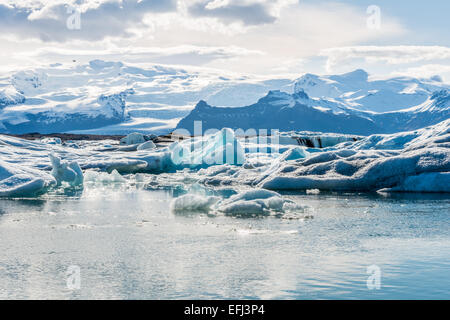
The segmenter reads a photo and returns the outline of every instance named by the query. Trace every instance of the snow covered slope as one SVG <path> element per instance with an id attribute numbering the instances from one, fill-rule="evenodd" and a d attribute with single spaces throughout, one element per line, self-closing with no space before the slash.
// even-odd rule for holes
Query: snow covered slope
<path id="1" fill-rule="evenodd" d="M 253 105 L 237 108 L 219 108 L 210 106 L 204 101 L 199 102 L 193 111 L 178 123 L 177 129 L 186 129 L 193 133 L 195 121 L 201 121 L 203 130 L 226 127 L 237 129 L 277 129 L 281 131 L 301 130 L 366 135 L 377 133 L 392 133 L 409 130 L 413 130 L 435 124 L 450 117 L 450 98 L 448 90 L 442 88 L 438 91 L 403 94 L 408 96 L 403 102 L 406 107 L 411 101 L 418 102 L 424 99 L 419 105 L 401 110 L 381 113 L 370 111 L 366 111 L 346 94 L 333 98 L 311 98 L 297 82 L 296 93 L 290 94 L 277 91 L 273 91 Z M 315 94 L 320 92 L 336 96 L 339 88 L 338 83 L 328 79 L 312 82 L 311 76 L 307 76 L 299 83 Z M 357 85 L 357 83 L 364 84 L 367 79 L 358 72 L 350 77 L 345 77 L 348 90 L 355 90 L 347 82 Z M 387 105 L 392 95 L 392 91 L 385 96 Z M 431 90 L 436 88 L 430 85 L 428 89 Z M 393 86 L 397 86 L 396 81 L 401 81 L 396 79 Z M 397 102 L 393 99 L 393 106 Z M 332 90 L 331 86 L 337 90 Z"/>
<path id="2" fill-rule="evenodd" d="M 374 122 L 369 118 L 360 116 L 352 112 L 342 110 L 336 111 L 340 108 L 334 107 L 335 111 L 329 108 L 325 108 L 321 107 L 323 101 L 318 101 L 317 108 L 314 100 L 307 100 L 303 94 L 300 98 L 297 94 L 291 95 L 277 91 L 271 91 L 268 95 L 261 99 L 255 104 L 246 107 L 234 108 L 223 108 L 213 107 L 209 105 L 204 101 L 199 102 L 193 111 L 186 117 L 179 122 L 177 129 L 185 129 L 194 134 L 194 126 L 196 121 L 201 121 L 203 131 L 210 129 L 217 128 L 228 127 L 234 129 L 277 129 L 281 131 L 289 131 L 296 130 L 330 132 L 356 134 L 367 135 L 374 132 L 380 132 L 380 130 Z"/>
<path id="3" fill-rule="evenodd" d="M 357 134 L 388 133 L 414 129 L 434 124 L 448 118 L 448 87 L 437 76 L 429 79 L 399 78 L 372 80 L 363 69 L 342 75 L 322 76 L 307 74 L 294 81 L 290 79 L 272 79 L 234 74 L 226 74 L 222 71 L 196 68 L 188 69 L 158 65 L 134 65 L 98 60 L 85 64 L 55 64 L 30 70 L 19 71 L 0 77 L 0 133 L 38 133 L 71 132 L 97 134 L 126 134 L 137 131 L 158 134 L 168 133 L 177 127 L 191 129 L 194 120 L 204 120 L 203 128 L 276 128 L 284 131 L 301 130 Z M 220 106 L 215 109 L 209 105 Z"/>
<path id="4" fill-rule="evenodd" d="M 320 76 L 309 74 L 304 75 L 295 82 L 295 92 L 304 91 L 311 97 L 318 98 L 330 98 L 340 101 L 353 108 L 364 111 L 383 112 L 396 111 L 416 106 L 421 104 L 428 100 L 431 95 L 435 92 L 444 89 L 449 89 L 449 86 L 443 83 L 439 77 L 433 77 L 429 79 L 418 79 L 407 77 L 399 77 L 386 79 L 372 80 L 364 70 L 356 70 L 349 73 L 340 75 Z"/>
<path id="5" fill-rule="evenodd" d="M 278 79 L 270 80 L 245 77 L 238 75 L 226 75 L 222 72 L 200 69 L 187 70 L 157 65 L 137 66 L 99 60 L 95 60 L 86 65 L 72 64 L 56 64 L 31 70 L 20 71 L 3 77 L 0 81 L 0 132 L 9 133 L 28 133 L 33 132 L 48 133 L 72 131 L 99 134 L 127 134 L 134 131 L 165 133 L 173 129 L 180 118 L 186 115 L 200 99 L 205 99 L 212 103 L 222 106 L 242 105 L 252 103 L 269 90 L 275 88 L 292 91 L 292 81 L 287 79 Z"/>

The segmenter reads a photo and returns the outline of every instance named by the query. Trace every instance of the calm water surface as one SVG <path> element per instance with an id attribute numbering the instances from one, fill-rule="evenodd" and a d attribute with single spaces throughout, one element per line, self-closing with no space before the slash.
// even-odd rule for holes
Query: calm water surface
<path id="1" fill-rule="evenodd" d="M 161 191 L 117 191 L 101 189 L 85 190 L 81 196 L 48 196 L 38 199 L 0 200 L 0 299 L 214 299 L 326 299 L 331 298 L 344 299 L 450 299 L 450 195 L 404 195 L 385 197 L 379 195 L 325 194 L 318 195 L 286 194 L 292 200 L 310 207 L 305 217 L 293 219 L 267 218 L 240 219 L 228 217 L 213 217 L 199 214 L 177 215 L 170 212 L 171 194 Z M 367 286 L 367 267 L 377 265 L 381 270 L 380 290 L 369 290 Z M 78 266 L 80 270 L 80 290 L 72 290 L 67 287 L 68 271 L 69 266 Z"/>

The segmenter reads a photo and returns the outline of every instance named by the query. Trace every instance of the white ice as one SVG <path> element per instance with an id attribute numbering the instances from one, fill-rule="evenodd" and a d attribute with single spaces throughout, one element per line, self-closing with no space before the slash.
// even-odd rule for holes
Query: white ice
<path id="1" fill-rule="evenodd" d="M 237 187 L 289 190 L 374 191 L 388 189 L 393 191 L 450 192 L 447 175 L 450 170 L 450 119 L 433 126 L 414 131 L 388 135 L 374 135 L 352 142 L 346 142 L 322 149 L 297 146 L 276 147 L 280 152 L 267 153 L 247 148 L 245 140 L 237 138 L 231 129 L 224 129 L 210 136 L 193 138 L 174 143 L 167 147 L 160 146 L 156 148 L 124 151 L 115 141 L 77 141 L 77 148 L 72 147 L 71 143 L 53 144 L 46 141 L 32 141 L 0 135 L 0 159 L 1 163 L 0 190 L 2 196 L 11 196 L 44 192 L 54 185 L 80 186 L 83 182 L 83 172 L 93 171 L 107 173 L 115 172 L 112 177 L 124 174 L 147 173 L 141 183 L 148 183 L 151 188 L 178 186 L 196 183 L 212 188 Z M 260 203 L 242 203 L 242 208 L 248 204 L 255 211 L 257 207 L 272 210 L 271 205 L 265 207 Z M 90 181 L 93 173 L 87 173 Z"/>

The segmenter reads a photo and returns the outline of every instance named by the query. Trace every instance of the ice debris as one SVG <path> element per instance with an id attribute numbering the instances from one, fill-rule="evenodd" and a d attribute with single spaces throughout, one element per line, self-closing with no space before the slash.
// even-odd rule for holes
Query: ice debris
<path id="1" fill-rule="evenodd" d="M 211 196 L 210 197 L 206 196 L 192 194 L 188 194 L 179 197 L 173 200 L 171 207 L 173 212 L 177 213 L 182 212 L 202 212 L 206 213 L 210 212 L 212 206 L 220 200 L 220 198 Z"/>
<path id="2" fill-rule="evenodd" d="M 172 203 L 172 212 L 188 212 L 219 213 L 231 216 L 243 217 L 260 216 L 266 216 L 274 214 L 282 214 L 291 211 L 305 209 L 292 201 L 284 198 L 279 194 L 273 191 L 258 189 L 254 189 L 236 194 L 226 199 L 221 200 L 221 198 L 214 196 L 207 196 L 192 194 L 188 194 L 174 199 Z"/>
<path id="3" fill-rule="evenodd" d="M 141 144 L 137 147 L 137 151 L 146 150 L 148 150 L 156 148 L 156 146 L 154 142 L 152 141 L 148 141 L 146 142 L 145 142 Z"/>
<path id="4" fill-rule="evenodd" d="M 83 184 L 83 173 L 78 163 L 76 162 L 62 162 L 60 158 L 51 154 L 49 155 L 52 165 L 52 169 L 51 173 L 55 178 L 58 184 L 59 185 L 65 182 L 72 186 L 78 186 Z"/>
<path id="5" fill-rule="evenodd" d="M 56 181 L 50 174 L 37 170 L 24 167 L 16 164 L 12 165 L 0 159 L 0 197 L 20 197 L 35 196 L 45 192 L 49 187 L 56 185 Z"/>

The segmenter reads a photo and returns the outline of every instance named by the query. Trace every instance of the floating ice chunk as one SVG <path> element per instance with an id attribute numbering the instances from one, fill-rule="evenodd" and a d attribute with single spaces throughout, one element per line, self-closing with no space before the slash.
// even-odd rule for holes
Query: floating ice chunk
<path id="1" fill-rule="evenodd" d="M 55 179 L 50 175 L 42 171 L 31 169 L 18 167 L 16 164 L 12 165 L 1 160 L 0 161 L 0 197 L 34 196 L 45 192 L 50 187 L 56 184 Z"/>
<path id="2" fill-rule="evenodd" d="M 309 152 L 306 151 L 305 148 L 300 147 L 296 147 L 291 149 L 282 154 L 281 161 L 285 161 L 296 160 L 306 158 L 310 155 Z"/>
<path id="3" fill-rule="evenodd" d="M 308 159 L 286 170 L 286 166 L 270 176 L 260 184 L 261 187 L 273 190 L 301 190 L 314 189 L 340 191 L 374 191 L 384 188 L 392 187 L 401 183 L 408 176 L 429 172 L 450 171 L 450 149 L 440 148 L 431 148 L 395 154 L 377 151 L 360 151 L 344 160 L 337 155 L 339 151 L 324 153 Z"/>
<path id="4" fill-rule="evenodd" d="M 120 144 L 123 145 L 130 145 L 141 144 L 146 142 L 146 140 L 143 134 L 135 132 L 136 133 L 131 133 L 129 134 L 125 137 L 120 140 Z"/>
<path id="5" fill-rule="evenodd" d="M 320 190 L 318 189 L 308 189 L 307 191 L 306 189 L 306 194 L 311 195 L 316 195 L 320 194 Z"/>
<path id="6" fill-rule="evenodd" d="M 253 190 L 250 190 L 233 196 L 224 203 L 230 202 L 228 203 L 234 202 L 239 200 L 243 200 L 247 201 L 259 199 L 266 199 L 274 197 L 281 197 L 279 194 L 273 191 L 266 190 L 262 189 L 257 189 Z"/>
<path id="7" fill-rule="evenodd" d="M 17 196 L 28 196 L 37 194 L 40 191 L 44 189 L 45 185 L 45 180 L 38 178 L 33 178 L 28 175 L 24 174 L 18 174 L 2 180 L 0 182 L 0 197 Z"/>
<path id="8" fill-rule="evenodd" d="M 51 154 L 49 155 L 52 165 L 52 169 L 51 173 L 55 178 L 58 184 L 60 184 L 63 182 L 67 182 L 69 185 L 74 186 L 83 185 L 83 173 L 80 167 L 77 162 L 61 162 L 61 159 Z"/>
<path id="9" fill-rule="evenodd" d="M 412 131 L 396 133 L 397 134 L 382 134 L 372 135 L 354 143 L 349 146 L 353 149 L 360 150 L 378 149 L 379 150 L 393 150 L 410 149 L 410 150 L 419 148 L 430 147 L 434 144 L 449 142 L 450 124 L 450 119 L 437 123 L 436 125 Z"/>
<path id="10" fill-rule="evenodd" d="M 69 142 L 64 146 L 76 149 L 80 149 L 80 145 L 74 142 Z"/>
<path id="11" fill-rule="evenodd" d="M 436 193 L 450 193 L 450 172 L 434 172 L 432 173 L 426 173 L 414 176 L 407 177 L 402 183 L 394 187 L 380 190 L 380 192 L 413 192 Z"/>
<path id="12" fill-rule="evenodd" d="M 277 172 L 281 168 L 286 169 L 285 165 L 287 164 L 287 161 L 296 160 L 307 158 L 310 156 L 310 153 L 306 151 L 304 147 L 295 147 L 289 149 L 282 154 L 279 158 L 272 161 L 270 166 L 261 174 L 259 178 L 255 180 L 255 183 L 258 183 Z"/>
<path id="13" fill-rule="evenodd" d="M 40 140 L 43 143 L 53 145 L 60 145 L 62 144 L 62 140 L 60 138 L 56 137 L 51 137 L 47 138 L 44 138 Z"/>
<path id="14" fill-rule="evenodd" d="M 143 161 L 147 164 L 143 167 L 138 167 L 136 171 L 142 170 L 148 172 L 169 172 L 174 171 L 175 165 L 172 160 L 170 152 L 166 151 L 157 151 L 149 153 L 145 153 L 142 155 L 135 156 L 139 161 Z M 132 172 L 131 170 L 126 172 Z M 121 170 L 118 171 L 122 172 Z"/>
<path id="15" fill-rule="evenodd" d="M 89 170 L 85 172 L 84 177 L 84 181 L 86 182 L 101 183 L 105 184 L 114 183 L 125 183 L 126 179 L 120 175 L 118 171 L 114 170 L 109 174 L 105 172 L 98 172 L 91 170 Z"/>
<path id="16" fill-rule="evenodd" d="M 245 152 L 241 144 L 235 136 L 233 130 L 225 128 L 214 134 L 205 136 L 203 139 L 195 138 L 172 145 L 169 149 L 172 153 L 171 157 L 174 164 L 179 167 L 191 167 L 191 168 L 225 164 L 238 165 L 242 165 L 245 161 Z"/>
<path id="17" fill-rule="evenodd" d="M 240 200 L 230 204 L 220 207 L 220 211 L 221 211 L 228 215 L 250 216 L 253 215 L 270 215 L 268 200 L 254 200 L 248 201 Z M 277 204 L 282 203 L 280 199 Z"/>
<path id="18" fill-rule="evenodd" d="M 260 189 L 256 189 L 235 195 L 220 203 L 217 210 L 224 213 L 227 215 L 245 216 L 262 215 L 269 215 L 273 212 L 282 212 L 283 210 L 284 200 L 278 193 L 271 191 Z"/>
<path id="19" fill-rule="evenodd" d="M 211 196 L 211 197 L 202 196 L 193 194 L 188 194 L 174 199 L 171 205 L 172 211 L 176 213 L 189 212 L 202 212 L 206 213 L 210 212 L 212 206 L 220 200 L 220 198 Z"/>
<path id="20" fill-rule="evenodd" d="M 137 151 L 153 149 L 157 147 L 156 146 L 153 141 L 148 141 L 146 142 L 141 144 L 137 147 Z"/>

